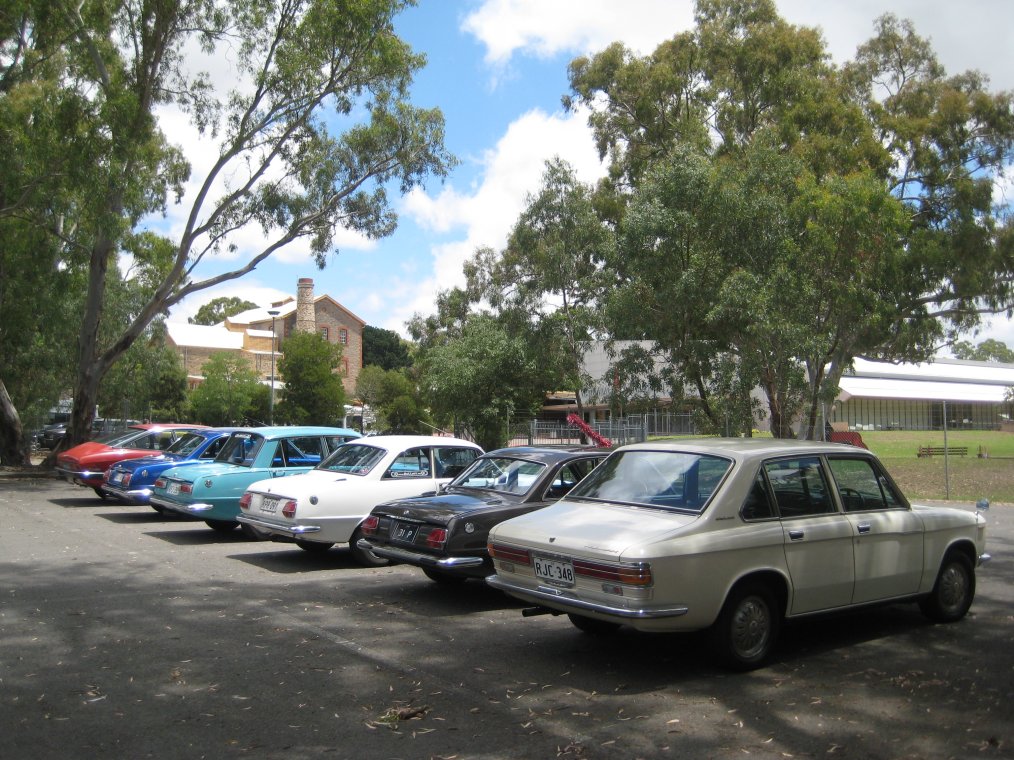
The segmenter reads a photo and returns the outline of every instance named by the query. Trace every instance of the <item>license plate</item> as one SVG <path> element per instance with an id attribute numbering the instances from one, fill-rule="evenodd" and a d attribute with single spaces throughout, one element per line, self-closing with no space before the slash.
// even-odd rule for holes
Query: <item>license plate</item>
<path id="1" fill-rule="evenodd" d="M 395 526 L 394 540 L 406 542 L 411 542 L 414 540 L 418 526 L 410 524 L 402 524 L 400 523 Z"/>
<path id="2" fill-rule="evenodd" d="M 572 586 L 574 583 L 574 574 L 572 562 L 554 560 L 541 557 L 534 557 L 534 564 L 535 573 L 538 577 L 558 585 L 563 585 Z"/>
<path id="3" fill-rule="evenodd" d="M 276 513 L 279 501 L 280 500 L 273 498 L 263 498 L 261 504 L 261 511 L 267 513 Z"/>
<path id="4" fill-rule="evenodd" d="M 120 483 L 123 479 L 123 472 L 115 472 L 112 478 L 112 483 Z"/>
<path id="5" fill-rule="evenodd" d="M 180 484 L 177 482 L 170 482 L 167 487 L 167 493 L 170 495 L 178 495 L 180 492 Z"/>

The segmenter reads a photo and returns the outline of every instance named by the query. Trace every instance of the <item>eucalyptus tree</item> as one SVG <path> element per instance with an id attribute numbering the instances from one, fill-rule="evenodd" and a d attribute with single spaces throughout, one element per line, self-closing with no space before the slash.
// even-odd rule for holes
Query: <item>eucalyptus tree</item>
<path id="1" fill-rule="evenodd" d="M 276 407 L 276 418 L 290 424 L 336 425 L 344 421 L 345 392 L 340 372 L 342 353 L 342 345 L 330 343 L 320 333 L 296 332 L 284 340 L 282 347 L 283 354 L 279 361 L 279 372 L 286 386 L 282 400 Z"/>
<path id="2" fill-rule="evenodd" d="M 190 0 L 152 4 L 143 0 L 23 1 L 3 16 L 3 110 L 18 102 L 23 117 L 15 123 L 18 140 L 33 146 L 32 109 L 45 112 L 52 96 L 74 114 L 72 140 L 47 142 L 53 165 L 87 174 L 89 190 L 55 212 L 30 193 L 17 195 L 21 220 L 58 236 L 66 258 L 55 263 L 81 270 L 87 280 L 78 324 L 74 408 L 68 443 L 80 441 L 88 431 L 102 378 L 156 316 L 198 291 L 244 276 L 279 249 L 290 244 L 306 245 L 322 268 L 336 248 L 335 233 L 340 227 L 374 239 L 391 233 L 397 221 L 388 196 L 392 188 L 404 192 L 431 175 L 445 175 L 454 160 L 443 148 L 444 119 L 439 111 L 409 104 L 411 78 L 425 63 L 393 32 L 393 18 L 412 0 Z M 151 262 L 153 288 L 123 329 L 103 333 L 108 283 L 133 237 L 152 228 L 171 205 L 182 222 L 163 238 L 162 258 Z M 42 158 L 14 170 L 12 187 L 34 187 L 41 172 Z M 193 170 L 178 139 L 190 129 L 193 135 L 186 147 L 210 151 L 210 160 Z M 242 249 L 238 233 L 253 225 L 263 243 Z M 227 88 L 200 64 L 218 67 L 231 63 Z"/>
<path id="3" fill-rule="evenodd" d="M 669 40 L 643 59 L 616 45 L 596 56 L 572 62 L 570 106 L 587 105 L 601 154 L 611 160 L 609 181 L 600 187 L 597 205 L 604 217 L 625 226 L 620 282 L 611 297 L 614 330 L 651 339 L 677 363 L 670 371 L 676 382 L 703 383 L 702 400 L 720 365 L 751 373 L 766 391 L 776 434 L 792 435 L 792 420 L 802 411 L 804 435 L 815 436 L 819 404 L 835 395 L 838 381 L 855 356 L 898 360 L 923 358 L 958 331 L 976 326 L 982 313 L 1014 307 L 1014 235 L 1004 213 L 991 200 L 998 178 L 1011 162 L 1014 127 L 1011 94 L 990 92 L 984 76 L 971 72 L 947 78 L 928 44 L 907 24 L 887 15 L 878 21 L 875 35 L 842 70 L 832 66 L 818 31 L 786 24 L 769 0 L 698 0 L 694 30 Z M 670 294 L 665 320 L 655 310 L 638 311 L 638 303 L 665 303 L 649 291 L 657 284 Z M 686 188 L 672 185 L 691 168 L 695 172 Z M 666 231 L 665 219 L 677 220 L 676 228 Z M 672 190 L 653 199 L 653 189 Z"/>
<path id="4" fill-rule="evenodd" d="M 187 319 L 190 324 L 205 325 L 215 325 L 232 316 L 257 307 L 255 303 L 233 296 L 235 297 L 218 297 L 201 306 L 193 317 Z"/>

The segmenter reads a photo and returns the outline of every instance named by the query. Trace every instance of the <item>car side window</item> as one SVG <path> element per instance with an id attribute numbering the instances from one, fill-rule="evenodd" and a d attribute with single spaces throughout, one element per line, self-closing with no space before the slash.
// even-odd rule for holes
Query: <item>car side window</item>
<path id="1" fill-rule="evenodd" d="M 430 478 L 430 449 L 425 447 L 417 447 L 400 452 L 383 477 L 389 479 Z"/>
<path id="2" fill-rule="evenodd" d="M 829 457 L 828 461 L 843 508 L 848 512 L 891 509 L 902 506 L 901 502 L 885 477 L 879 477 L 873 462 L 864 458 L 837 458 Z"/>
<path id="3" fill-rule="evenodd" d="M 318 465 L 322 458 L 322 442 L 318 436 L 305 436 L 291 439 L 282 439 L 279 443 L 272 461 L 272 466 L 279 467 L 310 467 Z"/>
<path id="4" fill-rule="evenodd" d="M 453 478 L 465 470 L 478 456 L 479 452 L 474 449 L 461 447 L 436 447 L 434 451 L 437 478 Z"/>
<path id="5" fill-rule="evenodd" d="M 835 508 L 830 495 L 819 457 L 814 456 L 769 461 L 764 464 L 764 470 L 774 494 L 780 517 L 789 518 L 819 515 L 834 512 Z"/>
<path id="6" fill-rule="evenodd" d="M 555 476 L 545 495 L 545 499 L 556 499 L 561 498 L 566 494 L 601 462 L 603 458 L 590 458 L 570 462 L 561 467 Z"/>
<path id="7" fill-rule="evenodd" d="M 763 474 L 759 470 L 741 510 L 741 515 L 744 520 L 759 520 L 777 518 L 776 513 L 769 496 Z"/>
<path id="8" fill-rule="evenodd" d="M 227 437 L 221 437 L 212 442 L 202 454 L 200 458 L 203 459 L 215 459 L 228 439 Z"/>
<path id="9" fill-rule="evenodd" d="M 176 433 L 169 431 L 164 431 L 159 433 L 153 447 L 163 451 L 167 449 L 178 439 L 178 435 Z"/>

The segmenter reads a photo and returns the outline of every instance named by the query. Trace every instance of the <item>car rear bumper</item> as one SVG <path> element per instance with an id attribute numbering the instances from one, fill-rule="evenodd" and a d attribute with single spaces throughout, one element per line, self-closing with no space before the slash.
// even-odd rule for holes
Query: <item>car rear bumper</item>
<path id="1" fill-rule="evenodd" d="M 430 555 L 385 545 L 375 545 L 367 539 L 360 539 L 357 543 L 358 548 L 384 558 L 422 567 L 427 567 L 450 571 L 472 569 L 483 566 L 487 561 L 480 557 L 443 557 Z"/>
<path id="2" fill-rule="evenodd" d="M 321 532 L 321 526 L 315 525 L 282 525 L 247 515 L 240 515 L 237 519 L 239 523 L 248 525 L 272 537 L 280 537 L 293 540 Z"/>
<path id="3" fill-rule="evenodd" d="M 101 489 L 105 494 L 129 503 L 141 504 L 148 505 L 152 494 L 151 488 L 129 489 L 120 488 L 107 485 L 102 485 Z"/>
<path id="4" fill-rule="evenodd" d="M 160 496 L 152 495 L 148 503 L 159 506 L 177 513 L 201 519 L 206 519 L 206 513 L 214 508 L 213 504 L 197 502 L 191 503 L 183 503 L 174 501 Z"/>
<path id="5" fill-rule="evenodd" d="M 75 470 L 57 465 L 54 469 L 58 475 L 67 481 L 82 486 L 95 488 L 102 486 L 102 480 L 104 475 L 104 471 L 79 470 Z"/>
<path id="6" fill-rule="evenodd" d="M 621 607 L 592 602 L 577 598 L 569 590 L 543 585 L 533 588 L 512 583 L 495 574 L 486 578 L 487 584 L 517 598 L 569 613 L 581 614 L 590 612 L 631 621 L 662 619 L 681 617 L 688 614 L 689 608 L 684 605 L 669 607 L 635 608 Z"/>

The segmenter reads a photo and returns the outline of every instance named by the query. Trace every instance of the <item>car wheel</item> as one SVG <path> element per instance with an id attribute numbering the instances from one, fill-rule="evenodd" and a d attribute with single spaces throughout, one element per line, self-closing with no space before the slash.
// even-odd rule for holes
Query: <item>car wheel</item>
<path id="1" fill-rule="evenodd" d="M 160 505 L 152 504 L 148 504 L 152 509 L 160 514 L 166 514 L 167 509 Z"/>
<path id="2" fill-rule="evenodd" d="M 93 487 L 93 489 L 96 494 L 100 499 L 105 500 L 109 497 L 104 493 L 101 488 L 97 487 Z"/>
<path id="3" fill-rule="evenodd" d="M 429 579 L 440 584 L 451 586 L 463 584 L 466 580 L 465 576 L 427 567 L 423 567 L 422 571 Z"/>
<path id="4" fill-rule="evenodd" d="M 329 550 L 333 545 L 333 543 L 318 542 L 303 540 L 296 540 L 295 543 L 302 550 L 313 553 L 323 553 Z"/>
<path id="5" fill-rule="evenodd" d="M 964 617 L 971 605 L 975 594 L 976 581 L 972 563 L 966 555 L 958 552 L 952 552 L 945 557 L 939 572 L 932 592 L 920 602 L 920 610 L 933 622 L 954 622 Z"/>
<path id="6" fill-rule="evenodd" d="M 380 557 L 369 551 L 364 551 L 357 546 L 358 540 L 363 537 L 361 531 L 357 528 L 352 535 L 349 544 L 352 555 L 356 562 L 366 567 L 381 567 L 389 564 L 389 560 Z"/>
<path id="7" fill-rule="evenodd" d="M 571 623 L 582 632 L 594 635 L 609 635 L 614 633 L 621 627 L 619 623 L 601 620 L 571 613 L 568 613 L 568 617 Z"/>
<path id="8" fill-rule="evenodd" d="M 711 642 L 713 653 L 725 666 L 737 670 L 745 671 L 760 667 L 770 654 L 781 628 L 781 614 L 776 604 L 775 597 L 767 586 L 759 583 L 747 583 L 733 589 L 726 601 L 713 628 Z"/>
<path id="9" fill-rule="evenodd" d="M 225 520 L 205 520 L 207 526 L 218 532 L 224 532 L 222 533 L 233 531 L 239 524 L 238 522 Z"/>

